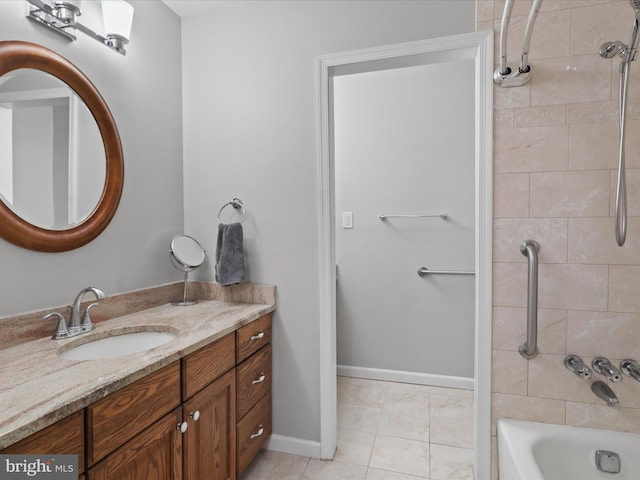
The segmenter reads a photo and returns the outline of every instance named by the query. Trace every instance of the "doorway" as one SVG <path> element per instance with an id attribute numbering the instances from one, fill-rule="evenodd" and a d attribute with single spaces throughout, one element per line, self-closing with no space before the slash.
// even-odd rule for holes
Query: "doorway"
<path id="1" fill-rule="evenodd" d="M 336 183 L 334 132 L 332 113 L 333 101 L 332 81 L 335 75 L 377 71 L 414 65 L 436 65 L 457 60 L 469 60 L 474 64 L 473 73 L 475 81 L 474 99 L 474 221 L 475 225 L 474 240 L 474 351 L 473 382 L 475 393 L 474 418 L 475 474 L 478 479 L 488 477 L 490 465 L 490 390 L 491 262 L 492 86 L 492 32 L 482 32 L 318 57 L 320 149 L 320 273 L 321 304 L 320 309 L 321 428 L 321 458 L 332 458 L 336 447 L 336 381 L 337 359 L 336 308 L 337 303 L 336 280 Z"/>

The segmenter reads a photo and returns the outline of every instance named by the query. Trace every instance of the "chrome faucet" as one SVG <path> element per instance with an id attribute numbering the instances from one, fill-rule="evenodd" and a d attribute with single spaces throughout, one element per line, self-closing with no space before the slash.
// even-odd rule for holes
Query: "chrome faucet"
<path id="1" fill-rule="evenodd" d="M 607 358 L 601 357 L 595 357 L 592 362 L 592 366 L 593 370 L 605 376 L 612 382 L 616 383 L 622 380 L 622 376 L 620 371 L 614 366 L 611 363 Z"/>
<path id="2" fill-rule="evenodd" d="M 569 370 L 576 374 L 579 378 L 586 379 L 584 380 L 591 378 L 592 373 L 591 369 L 584 364 L 582 359 L 577 355 L 573 355 L 566 356 L 565 363 L 565 367 Z"/>
<path id="3" fill-rule="evenodd" d="M 640 363 L 634 360 L 626 359 L 621 362 L 620 367 L 621 371 L 626 375 L 633 377 L 635 380 L 640 381 Z"/>
<path id="4" fill-rule="evenodd" d="M 57 318 L 57 326 L 52 338 L 55 339 L 62 339 L 78 335 L 92 330 L 96 327 L 91 320 L 90 315 L 90 309 L 98 303 L 92 303 L 86 307 L 84 314 L 81 315 L 81 305 L 84 295 L 89 292 L 93 293 L 98 301 L 107 297 L 103 291 L 95 287 L 87 287 L 80 291 L 76 297 L 71 308 L 71 314 L 68 327 L 63 315 L 57 312 L 48 313 L 43 319 Z"/>
<path id="5" fill-rule="evenodd" d="M 69 333 L 72 335 L 75 331 L 79 331 L 80 333 L 93 330 L 95 327 L 91 321 L 89 313 L 90 308 L 96 304 L 91 304 L 86 308 L 83 316 L 81 318 L 80 309 L 83 297 L 86 293 L 91 292 L 95 295 L 96 299 L 100 300 L 106 298 L 106 296 L 103 291 L 95 287 L 87 287 L 80 291 L 76 297 L 72 307 L 71 315 L 69 323 Z"/>
<path id="6" fill-rule="evenodd" d="M 595 395 L 602 399 L 606 401 L 608 406 L 616 409 L 620 409 L 620 403 L 618 398 L 611 388 L 605 383 L 601 381 L 596 381 L 591 384 L 591 389 Z"/>

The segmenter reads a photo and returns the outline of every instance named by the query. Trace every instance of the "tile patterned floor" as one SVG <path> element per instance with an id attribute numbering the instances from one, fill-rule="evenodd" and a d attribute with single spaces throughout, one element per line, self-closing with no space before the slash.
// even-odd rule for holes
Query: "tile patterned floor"
<path id="1" fill-rule="evenodd" d="M 338 429 L 337 450 L 333 461 L 326 461 L 269 451 L 261 451 L 240 480 L 389 480 L 473 480 L 473 391 L 343 377 L 338 377 Z"/>

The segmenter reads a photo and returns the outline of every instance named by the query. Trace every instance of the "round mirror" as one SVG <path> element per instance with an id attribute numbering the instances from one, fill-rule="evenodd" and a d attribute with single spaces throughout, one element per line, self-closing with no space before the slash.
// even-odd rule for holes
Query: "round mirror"
<path id="1" fill-rule="evenodd" d="M 171 240 L 170 249 L 170 258 L 173 264 L 176 268 L 184 273 L 184 281 L 183 296 L 182 300 L 172 302 L 173 305 L 185 306 L 186 305 L 193 305 L 197 303 L 196 299 L 187 299 L 188 276 L 188 272 L 192 271 L 199 267 L 204 262 L 205 256 L 205 252 L 199 243 L 193 237 L 186 235 L 178 235 Z"/>
<path id="2" fill-rule="evenodd" d="M 42 228 L 54 230 L 64 230 L 79 225 L 90 215 L 99 201 L 104 187 L 106 162 L 100 131 L 91 113 L 82 100 L 62 81 L 48 73 L 32 69 L 17 69 L 0 77 L 0 199 L 15 213 L 29 223 Z"/>
<path id="3" fill-rule="evenodd" d="M 89 243 L 103 231 L 113 218 L 121 197 L 124 180 L 124 165 L 120 138 L 113 118 L 106 104 L 93 84 L 78 68 L 61 56 L 42 46 L 20 41 L 2 41 L 0 45 L 0 178 L 0 237 L 24 248 L 47 252 L 68 251 Z"/>

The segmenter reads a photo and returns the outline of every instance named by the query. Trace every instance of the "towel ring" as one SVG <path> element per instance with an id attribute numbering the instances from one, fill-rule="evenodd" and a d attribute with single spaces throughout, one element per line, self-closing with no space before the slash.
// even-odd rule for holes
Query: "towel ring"
<path id="1" fill-rule="evenodd" d="M 235 209 L 241 209 L 242 215 L 239 223 L 243 223 L 244 220 L 246 215 L 246 210 L 241 200 L 237 198 L 235 198 L 230 201 L 222 206 L 218 213 L 218 224 L 221 224 L 220 216 L 222 212 L 227 206 L 231 206 Z"/>

